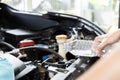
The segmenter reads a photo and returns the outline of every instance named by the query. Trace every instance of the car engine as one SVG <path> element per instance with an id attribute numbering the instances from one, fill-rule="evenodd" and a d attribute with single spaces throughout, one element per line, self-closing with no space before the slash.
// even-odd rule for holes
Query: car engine
<path id="1" fill-rule="evenodd" d="M 58 44 L 60 43 L 58 42 L 67 43 L 71 42 L 75 40 L 81 41 L 79 40 L 92 41 L 93 41 L 95 37 L 106 33 L 98 26 L 88 20 L 84 18 L 73 15 L 60 13 L 53 12 L 49 12 L 45 14 L 36 14 L 32 13 L 24 12 L 14 9 L 6 4 L 0 3 L 0 50 L 5 54 L 2 56 L 6 56 L 6 57 L 13 65 L 17 65 L 18 66 L 14 66 L 15 75 L 15 79 L 18 80 L 69 80 L 74 80 L 79 76 L 89 69 L 99 58 L 100 57 L 94 56 L 93 57 L 87 56 L 73 55 L 69 50 L 65 51 L 65 45 Z M 80 46 L 84 47 L 84 43 L 83 45 L 78 45 L 78 47 Z M 64 56 L 59 53 L 65 53 L 65 55 Z M 61 40 L 60 39 L 64 38 L 64 40 L 59 41 Z"/>

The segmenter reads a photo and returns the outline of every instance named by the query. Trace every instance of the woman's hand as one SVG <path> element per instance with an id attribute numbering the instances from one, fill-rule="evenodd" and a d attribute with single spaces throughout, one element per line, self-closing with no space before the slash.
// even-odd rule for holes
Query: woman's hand
<path id="1" fill-rule="evenodd" d="M 102 51 L 105 47 L 114 43 L 120 40 L 120 29 L 117 30 L 117 31 L 107 34 L 96 37 L 93 43 L 92 50 L 93 48 L 93 52 L 98 53 L 96 54 L 101 55 Z"/>

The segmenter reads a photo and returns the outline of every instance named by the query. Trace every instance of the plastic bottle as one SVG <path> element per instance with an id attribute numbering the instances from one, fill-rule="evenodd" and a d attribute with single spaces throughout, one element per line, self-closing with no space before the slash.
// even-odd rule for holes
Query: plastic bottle
<path id="1" fill-rule="evenodd" d="M 6 58 L 2 57 L 1 53 L 0 55 L 0 80 L 15 80 L 14 74 L 14 70 L 12 66 L 8 61 Z"/>

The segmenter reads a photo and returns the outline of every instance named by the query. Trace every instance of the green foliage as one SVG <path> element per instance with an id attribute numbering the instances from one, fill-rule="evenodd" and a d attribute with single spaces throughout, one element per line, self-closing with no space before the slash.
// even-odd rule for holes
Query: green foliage
<path id="1" fill-rule="evenodd" d="M 0 0 L 0 2 L 6 3 L 12 1 L 10 0 Z"/>
<path id="2" fill-rule="evenodd" d="M 110 9 L 114 10 L 116 6 L 117 0 L 89 0 L 90 4 L 93 5 L 94 8 L 97 9 L 102 10 L 106 9 Z"/>

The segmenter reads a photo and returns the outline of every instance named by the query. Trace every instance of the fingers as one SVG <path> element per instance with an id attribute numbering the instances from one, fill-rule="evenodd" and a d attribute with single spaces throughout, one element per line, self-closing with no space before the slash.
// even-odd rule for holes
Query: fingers
<path id="1" fill-rule="evenodd" d="M 102 46 L 99 46 L 100 48 L 101 49 L 97 48 L 98 46 L 102 41 L 104 37 L 103 35 L 101 36 L 96 37 L 93 43 L 92 47 L 92 51 L 98 54 L 100 53 L 102 48 L 100 47 Z M 97 50 L 98 49 L 100 50 Z"/>
<path id="2" fill-rule="evenodd" d="M 105 35 L 103 36 L 96 37 L 99 39 L 99 43 L 95 40 L 96 43 L 93 44 L 95 44 L 98 43 L 95 48 L 95 52 L 99 57 L 103 52 L 104 48 L 110 44 L 113 43 L 111 37 L 112 36 Z"/>
<path id="3" fill-rule="evenodd" d="M 96 52 L 98 55 L 99 56 L 100 56 L 104 48 L 108 45 L 110 44 L 106 41 L 108 40 L 103 40 L 96 48 Z"/>

